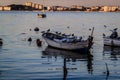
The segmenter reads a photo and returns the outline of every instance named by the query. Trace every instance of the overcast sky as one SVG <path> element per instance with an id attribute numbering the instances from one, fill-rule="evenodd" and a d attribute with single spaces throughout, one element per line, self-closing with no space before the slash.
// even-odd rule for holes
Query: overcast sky
<path id="1" fill-rule="evenodd" d="M 120 6 L 120 0 L 44 0 L 45 5 L 51 6 L 52 5 L 67 6 L 76 5 L 91 6 L 96 6 L 109 5 L 113 5 Z M 0 6 L 3 6 L 11 4 L 25 4 L 25 2 L 31 2 L 40 4 L 43 3 L 43 0 L 0 0 Z"/>

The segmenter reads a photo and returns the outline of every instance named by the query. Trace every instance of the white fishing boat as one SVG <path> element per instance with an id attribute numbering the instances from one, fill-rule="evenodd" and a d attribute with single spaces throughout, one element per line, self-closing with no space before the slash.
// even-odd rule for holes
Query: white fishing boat
<path id="1" fill-rule="evenodd" d="M 86 48 L 86 49 L 91 47 L 93 43 L 92 40 L 93 42 L 93 36 L 92 38 L 94 28 L 93 27 L 92 34 L 89 36 L 90 37 L 85 40 L 82 40 L 82 38 L 77 39 L 76 37 L 72 35 L 72 36 L 59 33 L 54 33 L 49 31 L 45 32 L 42 33 L 42 35 L 43 39 L 47 42 L 48 46 L 50 46 L 56 48 L 68 50 L 77 50 Z"/>
<path id="2" fill-rule="evenodd" d="M 112 39 L 109 37 L 105 37 L 103 38 L 104 40 L 104 45 L 109 46 L 113 46 L 120 47 L 120 39 L 118 38 Z"/>
<path id="3" fill-rule="evenodd" d="M 113 46 L 120 47 L 120 37 L 118 37 L 117 31 L 116 33 L 117 28 L 116 27 L 113 31 L 112 29 L 112 34 L 109 36 L 105 36 L 105 34 L 103 35 L 104 45 L 109 46 Z"/>

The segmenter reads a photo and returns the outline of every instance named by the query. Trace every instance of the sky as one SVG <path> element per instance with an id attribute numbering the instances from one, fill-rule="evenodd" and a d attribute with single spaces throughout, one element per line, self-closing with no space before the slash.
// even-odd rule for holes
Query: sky
<path id="1" fill-rule="evenodd" d="M 4 0 L 0 0 L 0 6 L 10 5 L 11 4 L 23 4 L 24 6 L 25 2 L 31 2 L 39 4 L 42 4 L 43 2 L 44 1 L 44 5 L 51 6 L 55 5 L 62 6 L 70 6 L 75 5 L 90 6 L 98 6 L 111 5 L 120 6 L 120 0 Z"/>

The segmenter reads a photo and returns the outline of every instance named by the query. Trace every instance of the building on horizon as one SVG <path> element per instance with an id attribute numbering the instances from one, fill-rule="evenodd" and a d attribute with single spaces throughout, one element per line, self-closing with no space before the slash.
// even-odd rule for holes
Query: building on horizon
<path id="1" fill-rule="evenodd" d="M 10 11 L 11 9 L 11 7 L 7 6 L 0 6 L 0 11 Z"/>
<path id="2" fill-rule="evenodd" d="M 38 10 L 42 10 L 43 9 L 43 5 L 34 3 L 32 2 L 27 2 L 26 1 L 25 6 L 33 7 L 31 8 Z"/>
<path id="3" fill-rule="evenodd" d="M 0 11 L 3 11 L 3 6 L 0 6 Z"/>
<path id="4" fill-rule="evenodd" d="M 113 12 L 118 10 L 118 7 L 116 6 L 103 6 L 102 8 L 104 12 Z"/>
<path id="5" fill-rule="evenodd" d="M 92 6 L 91 9 L 91 11 L 99 11 L 100 9 L 100 7 L 98 6 Z"/>
<path id="6" fill-rule="evenodd" d="M 25 6 L 27 6 L 31 7 L 33 3 L 31 2 L 27 2 L 26 1 Z"/>

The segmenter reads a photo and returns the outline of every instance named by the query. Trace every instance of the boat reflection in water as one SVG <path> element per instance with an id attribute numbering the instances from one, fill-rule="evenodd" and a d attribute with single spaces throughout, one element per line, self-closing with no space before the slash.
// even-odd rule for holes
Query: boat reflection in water
<path id="1" fill-rule="evenodd" d="M 56 49 L 51 47 L 47 47 L 45 50 L 44 52 L 43 50 L 43 56 L 45 56 L 49 58 L 51 57 L 49 56 L 54 57 L 55 57 L 56 61 L 57 59 L 57 57 L 62 57 L 63 61 L 63 70 L 62 68 L 63 72 L 63 80 L 66 80 L 67 75 L 69 70 L 71 69 L 66 67 L 67 62 L 71 62 L 82 61 L 87 61 L 87 65 L 86 63 L 87 69 L 89 74 L 92 74 L 93 69 L 92 64 L 93 57 L 90 52 L 84 52 L 86 53 L 81 52 L 83 53 L 79 52 L 75 52 L 63 50 Z"/>
<path id="2" fill-rule="evenodd" d="M 116 59 L 120 58 L 120 47 L 116 47 L 104 46 L 104 49 L 103 56 L 109 55 L 110 57 L 110 59 L 114 60 L 118 60 Z"/>

